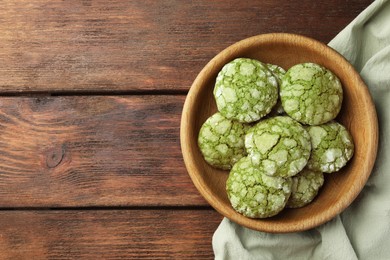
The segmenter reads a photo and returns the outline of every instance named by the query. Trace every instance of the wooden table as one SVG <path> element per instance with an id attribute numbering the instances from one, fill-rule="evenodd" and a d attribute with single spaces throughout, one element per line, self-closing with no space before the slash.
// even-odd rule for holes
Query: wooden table
<path id="1" fill-rule="evenodd" d="M 181 112 L 187 91 L 199 71 L 217 53 L 234 42 L 253 35 L 272 32 L 287 32 L 303 34 L 325 42 L 330 40 L 372 2 L 367 0 L 331 1 L 322 2 L 309 0 L 299 1 L 270 0 L 256 1 L 124 1 L 82 0 L 78 1 L 10 0 L 0 4 L 0 259 L 212 259 L 211 237 L 223 217 L 209 207 L 194 187 L 183 164 L 179 140 L 179 128 Z"/>

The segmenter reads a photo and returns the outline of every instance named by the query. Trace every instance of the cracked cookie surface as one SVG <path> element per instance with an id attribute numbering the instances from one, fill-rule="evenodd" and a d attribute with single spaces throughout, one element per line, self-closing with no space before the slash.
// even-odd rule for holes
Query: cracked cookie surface
<path id="1" fill-rule="evenodd" d="M 267 63 L 266 65 L 267 67 L 275 77 L 279 85 L 281 84 L 283 76 L 286 74 L 286 70 L 279 66 L 279 65 Z"/>
<path id="2" fill-rule="evenodd" d="M 268 114 L 276 103 L 278 98 L 278 84 L 276 79 L 266 65 L 259 61 L 247 58 L 238 58 L 226 64 L 218 74 L 213 92 L 219 112 L 227 118 L 247 123 L 256 121 Z"/>
<path id="3" fill-rule="evenodd" d="M 314 171 L 307 169 L 309 168 L 305 168 L 296 175 L 292 177 L 292 182 L 291 195 L 287 203 L 286 207 L 291 208 L 297 208 L 302 207 L 308 204 L 313 201 L 313 199 L 317 196 L 319 189 L 323 186 L 324 182 L 324 176 L 322 172 Z"/>
<path id="4" fill-rule="evenodd" d="M 242 157 L 233 167 L 229 175 L 226 185 L 227 194 L 231 204 L 234 209 L 245 216 L 252 218 L 264 218 L 274 216 L 283 210 L 291 193 L 291 186 L 292 182 L 291 178 L 273 177 L 267 175 L 262 172 L 260 168 L 254 165 L 249 157 Z"/>
<path id="5" fill-rule="evenodd" d="M 319 125 L 327 122 L 335 118 L 340 111 L 343 98 L 342 86 L 340 80 L 329 70 L 315 63 L 301 63 L 293 66 L 288 70 L 283 78 L 280 88 L 280 96 L 283 108 L 287 114 L 296 120 L 304 124 L 313 125 Z"/>
<path id="6" fill-rule="evenodd" d="M 279 66 L 278 65 L 272 64 L 267 63 L 266 65 L 267 67 L 275 77 L 278 83 L 279 89 L 282 82 L 282 79 L 286 73 L 286 70 Z M 273 107 L 270 113 L 271 116 L 281 115 L 285 113 L 281 102 L 280 97 L 278 97 L 276 105 Z"/>
<path id="7" fill-rule="evenodd" d="M 341 169 L 352 158 L 354 151 L 354 145 L 352 137 L 346 128 L 338 122 L 332 121 L 331 122 L 317 126 L 308 126 L 307 130 L 311 138 L 312 148 L 312 153 L 307 165 L 308 168 L 314 170 L 329 173 L 335 172 Z"/>
<path id="8" fill-rule="evenodd" d="M 253 163 L 263 169 L 264 173 L 270 176 L 292 177 L 305 167 L 309 158 L 311 150 L 311 144 L 310 137 L 308 133 L 301 124 L 287 116 L 278 116 L 262 120 L 248 130 L 245 139 L 245 147 Z"/>
<path id="9" fill-rule="evenodd" d="M 226 118 L 219 113 L 216 113 L 208 118 L 202 126 L 199 132 L 198 139 L 198 145 L 206 161 L 211 165 L 217 168 L 228 170 L 240 159 L 246 154 L 244 143 L 244 139 L 246 131 L 249 127 L 249 126 Z"/>

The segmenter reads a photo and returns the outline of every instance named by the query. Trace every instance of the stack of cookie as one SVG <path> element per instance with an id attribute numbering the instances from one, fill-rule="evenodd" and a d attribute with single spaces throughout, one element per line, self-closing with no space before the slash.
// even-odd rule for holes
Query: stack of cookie
<path id="1" fill-rule="evenodd" d="M 312 63 L 305 63 L 292 66 L 287 72 L 280 66 L 246 58 L 237 58 L 224 66 L 217 76 L 214 91 L 218 112 L 206 120 L 199 132 L 198 145 L 206 161 L 212 166 L 230 171 L 226 186 L 227 194 L 232 206 L 238 212 L 250 218 L 264 218 L 276 215 L 286 207 L 295 208 L 305 206 L 315 198 L 324 182 L 324 173 L 334 173 L 347 164 L 353 155 L 354 147 L 352 138 L 346 128 L 335 120 L 341 108 L 343 97 L 342 85 L 336 75 L 320 65 Z"/>

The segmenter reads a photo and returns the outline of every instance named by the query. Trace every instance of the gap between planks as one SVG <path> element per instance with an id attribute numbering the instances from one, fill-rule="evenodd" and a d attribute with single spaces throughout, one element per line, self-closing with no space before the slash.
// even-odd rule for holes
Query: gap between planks
<path id="1" fill-rule="evenodd" d="M 125 91 L 121 90 L 115 91 L 112 90 L 108 91 L 86 91 L 88 92 L 80 91 L 74 91 L 76 92 L 69 91 L 63 92 L 65 91 L 43 92 L 31 92 L 27 91 L 19 92 L 6 92 L 0 93 L 0 97 L 33 97 L 50 96 L 54 97 L 69 96 L 141 96 L 145 95 L 146 96 L 157 95 L 166 96 L 164 95 L 176 96 L 187 95 L 188 90 L 179 89 L 173 90 L 166 90 L 144 90 L 140 91 L 132 90 Z"/>
<path id="2" fill-rule="evenodd" d="M 205 211 L 209 210 L 216 211 L 210 206 L 205 205 L 193 206 L 156 206 L 146 205 L 144 206 L 88 206 L 66 207 L 1 207 L 0 212 L 15 211 L 52 211 L 50 210 L 57 211 L 111 211 L 122 210 L 126 211 L 135 210 L 172 210 L 183 211 L 198 210 Z"/>

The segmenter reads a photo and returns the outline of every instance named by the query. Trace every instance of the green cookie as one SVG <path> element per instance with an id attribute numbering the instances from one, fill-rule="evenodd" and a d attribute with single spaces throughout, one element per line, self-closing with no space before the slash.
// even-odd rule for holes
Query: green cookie
<path id="1" fill-rule="evenodd" d="M 323 186 L 324 182 L 324 176 L 322 172 L 318 172 L 314 171 L 304 168 L 303 170 L 292 178 L 292 192 L 287 203 L 286 207 L 291 208 L 297 208 L 302 207 L 308 204 L 317 196 L 319 189 Z"/>
<path id="2" fill-rule="evenodd" d="M 217 168 L 228 170 L 241 158 L 246 155 L 244 144 L 244 139 L 246 131 L 249 127 L 249 126 L 228 119 L 224 117 L 219 113 L 216 113 L 206 120 L 199 131 L 198 140 L 198 145 L 206 161 L 211 165 Z"/>
<path id="3" fill-rule="evenodd" d="M 253 165 L 251 159 L 247 157 L 244 157 L 237 162 L 233 167 L 229 175 L 226 185 L 227 194 L 233 208 L 238 212 L 250 218 L 265 218 L 273 216 L 283 210 L 291 193 L 291 186 L 292 182 L 290 178 L 273 177 L 266 175 L 257 167 Z"/>
<path id="4" fill-rule="evenodd" d="M 304 63 L 293 66 L 289 69 L 283 78 L 280 88 L 280 96 L 284 110 L 290 116 L 301 123 L 311 125 L 319 125 L 327 122 L 335 118 L 340 111 L 343 98 L 342 86 L 337 76 L 327 69 L 317 64 L 311 63 Z"/>
<path id="5" fill-rule="evenodd" d="M 278 98 L 278 84 L 276 79 L 264 64 L 257 60 L 246 58 L 237 58 L 224 66 L 217 76 L 215 87 L 213 93 L 216 101 L 217 107 L 221 114 L 228 118 L 247 123 L 256 121 L 268 114 L 276 103 Z"/>
<path id="6" fill-rule="evenodd" d="M 289 177 L 293 176 L 302 170 L 306 165 L 310 155 L 311 147 L 310 137 L 306 130 L 296 121 L 286 116 L 279 116 L 266 119 L 259 122 L 256 125 L 249 129 L 245 137 L 245 147 L 254 164 L 262 168 L 265 174 L 272 176 Z"/>
<path id="7" fill-rule="evenodd" d="M 278 84 L 279 88 L 280 86 L 283 78 L 286 73 L 286 71 L 281 67 L 277 65 L 273 64 L 266 64 L 268 69 L 270 70 L 277 80 Z M 280 98 L 278 98 L 276 105 L 273 107 L 270 113 L 271 116 L 281 115 L 285 113 Z"/>
<path id="8" fill-rule="evenodd" d="M 334 121 L 318 126 L 310 126 L 306 128 L 311 137 L 312 149 L 312 153 L 307 165 L 308 168 L 316 171 L 320 171 L 328 173 L 336 172 L 337 171 L 347 164 L 348 161 L 352 158 L 354 151 L 354 144 L 351 136 L 347 129 L 342 125 Z"/>

